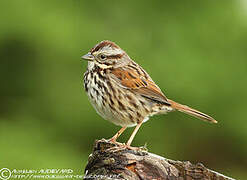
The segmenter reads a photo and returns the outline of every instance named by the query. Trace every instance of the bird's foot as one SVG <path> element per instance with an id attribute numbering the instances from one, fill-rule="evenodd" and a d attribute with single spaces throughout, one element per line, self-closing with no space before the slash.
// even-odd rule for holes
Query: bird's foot
<path id="1" fill-rule="evenodd" d="M 124 143 L 118 143 L 114 142 L 117 146 L 112 147 L 106 150 L 109 151 L 110 151 L 114 153 L 125 150 L 130 150 L 139 152 L 142 151 L 147 151 L 147 149 L 144 145 L 144 147 L 133 147 Z"/>
<path id="2" fill-rule="evenodd" d="M 117 142 L 115 138 L 111 138 L 107 140 L 109 142 L 114 144 L 118 146 L 122 146 L 123 144 L 124 143 Z"/>
<path id="3" fill-rule="evenodd" d="M 147 146 L 137 147 L 133 147 L 129 145 L 125 145 L 125 148 L 129 150 L 138 151 L 148 151 L 146 147 Z"/>

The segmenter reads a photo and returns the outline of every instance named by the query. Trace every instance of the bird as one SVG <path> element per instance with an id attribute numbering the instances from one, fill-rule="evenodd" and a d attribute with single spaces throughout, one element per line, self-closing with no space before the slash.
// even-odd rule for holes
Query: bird
<path id="1" fill-rule="evenodd" d="M 95 45 L 88 53 L 82 56 L 82 59 L 88 61 L 87 69 L 84 75 L 83 81 L 84 83 L 84 88 L 92 105 L 98 114 L 105 119 L 121 127 L 121 129 L 108 141 L 116 142 L 117 138 L 125 131 L 127 127 L 131 127 L 135 126 L 135 128 L 126 144 L 126 147 L 131 147 L 131 144 L 138 130 L 144 122 L 146 122 L 152 115 L 165 114 L 172 111 L 179 111 L 195 117 L 199 119 L 213 123 L 218 123 L 215 119 L 208 115 L 190 107 L 176 102 L 167 98 L 156 83 L 152 79 L 148 73 L 144 69 L 128 56 L 129 55 L 115 43 L 108 40 L 104 40 Z"/>

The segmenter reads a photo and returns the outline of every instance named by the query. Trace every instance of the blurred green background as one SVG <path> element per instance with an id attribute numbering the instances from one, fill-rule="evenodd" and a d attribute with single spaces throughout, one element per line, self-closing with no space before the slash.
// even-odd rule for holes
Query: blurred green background
<path id="1" fill-rule="evenodd" d="M 82 174 L 95 139 L 110 138 L 120 128 L 102 119 L 95 111 L 89 102 L 83 88 L 82 78 L 88 64 L 79 58 L 86 53 L 98 42 L 106 39 L 114 41 L 122 48 L 138 63 L 142 65 L 169 98 L 191 106 L 209 114 L 218 120 L 219 124 L 209 124 L 178 112 L 160 116 L 156 116 L 142 126 L 133 143 L 134 146 L 140 146 L 146 143 L 149 151 L 175 160 L 189 160 L 194 163 L 199 162 L 214 170 L 237 179 L 247 179 L 247 122 L 246 118 L 247 90 L 247 2 L 243 0 L 215 1 L 211 0 L 205 1 L 119 1 L 110 0 L 106 1 L 66 0 L 0 0 L 0 77 L 1 81 L 0 90 L 0 168 L 7 167 L 11 169 L 60 168 L 68 168 L 73 169 L 75 174 Z M 122 142 L 127 140 L 134 128 L 129 128 L 118 140 Z"/>

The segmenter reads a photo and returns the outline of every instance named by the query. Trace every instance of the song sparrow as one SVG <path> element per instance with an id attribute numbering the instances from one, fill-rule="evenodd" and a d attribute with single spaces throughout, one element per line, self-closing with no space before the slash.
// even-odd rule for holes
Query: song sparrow
<path id="1" fill-rule="evenodd" d="M 142 123 L 148 120 L 150 116 L 158 114 L 164 114 L 171 111 L 177 110 L 196 117 L 213 123 L 217 123 L 217 121 L 211 117 L 201 112 L 184 105 L 180 104 L 169 99 L 164 95 L 160 89 L 142 67 L 136 63 L 117 45 L 110 41 L 106 40 L 99 43 L 87 54 L 81 57 L 88 61 L 88 65 L 87 70 L 84 75 L 84 87 L 91 103 L 96 110 L 103 118 L 123 127 L 109 140 L 116 142 L 117 139 L 127 127 L 136 126 L 126 145 L 130 146 L 131 143 Z"/>

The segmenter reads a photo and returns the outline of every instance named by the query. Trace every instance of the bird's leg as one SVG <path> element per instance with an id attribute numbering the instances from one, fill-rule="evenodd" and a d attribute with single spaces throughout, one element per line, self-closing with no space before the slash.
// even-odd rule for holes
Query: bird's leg
<path id="1" fill-rule="evenodd" d="M 116 143 L 116 139 L 125 131 L 127 127 L 122 127 L 113 137 L 108 140 L 111 142 L 112 142 Z"/>
<path id="2" fill-rule="evenodd" d="M 143 121 L 142 121 L 138 123 L 135 128 L 128 141 L 127 140 L 127 144 L 124 144 L 118 143 L 118 147 L 113 147 L 107 150 L 113 151 L 111 152 L 116 152 L 126 149 L 126 148 L 132 150 L 136 150 L 138 151 L 142 149 L 143 148 L 136 147 L 132 147 L 130 146 L 137 132 L 142 124 Z M 117 143 L 116 140 L 123 132 L 126 128 L 127 127 L 124 127 L 120 129 L 109 141 L 116 143 Z"/>
<path id="3" fill-rule="evenodd" d="M 143 121 L 142 121 L 138 123 L 135 128 L 129 139 L 130 140 L 128 140 L 126 145 L 128 146 L 126 147 L 130 147 L 131 144 L 137 132 L 142 124 Z"/>

